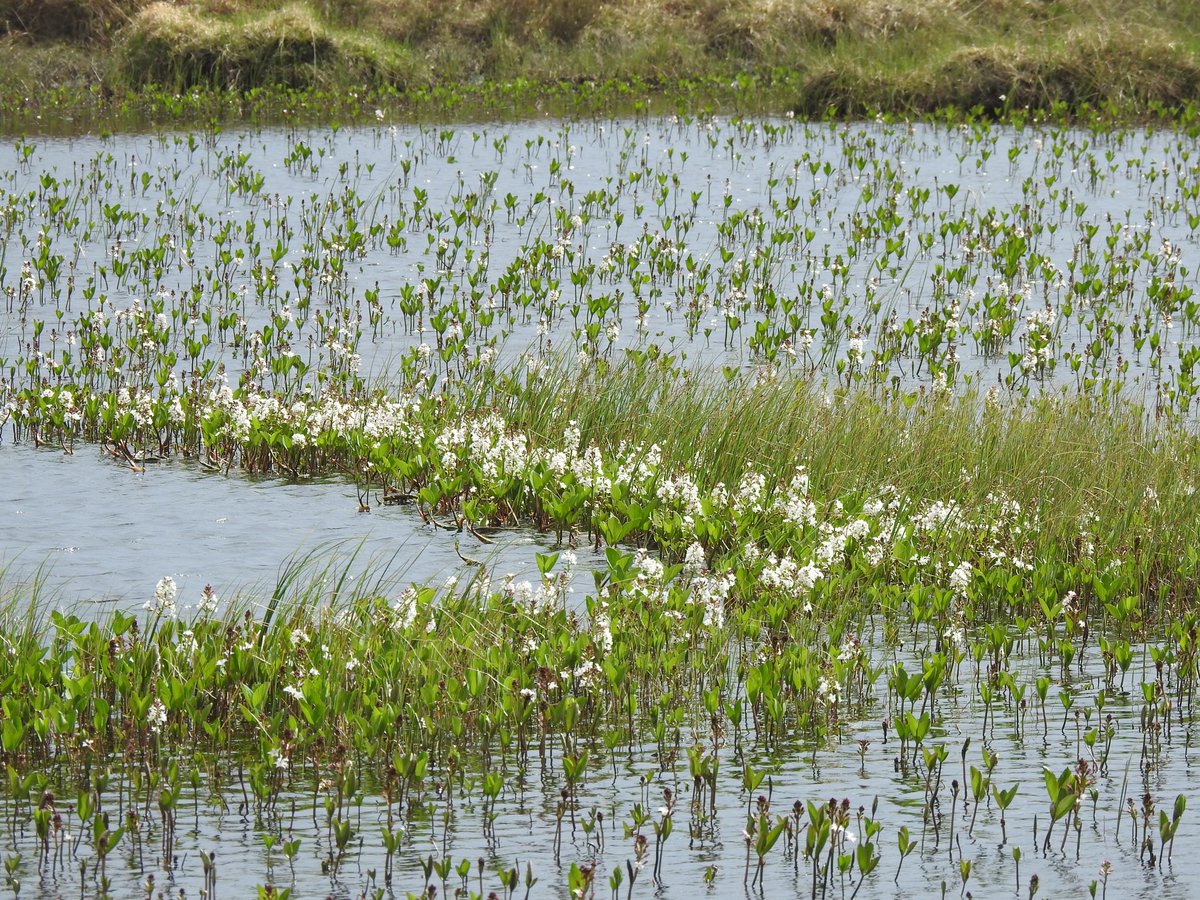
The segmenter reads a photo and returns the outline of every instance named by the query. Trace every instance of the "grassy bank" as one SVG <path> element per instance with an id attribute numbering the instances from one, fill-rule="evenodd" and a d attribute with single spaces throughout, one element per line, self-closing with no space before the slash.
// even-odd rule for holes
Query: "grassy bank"
<path id="1" fill-rule="evenodd" d="M 866 573 L 885 580 L 908 568 L 938 582 L 959 560 L 981 572 L 1003 573 L 1063 592 L 1094 581 L 1138 600 L 1165 618 L 1193 607 L 1200 576 L 1195 491 L 1200 472 L 1200 443 L 1188 428 L 1150 423 L 1141 408 L 1082 396 L 994 402 L 973 396 L 855 391 L 829 395 L 810 381 L 785 375 L 767 382 L 661 368 L 646 363 L 598 364 L 592 372 L 548 371 L 535 378 L 478 367 L 462 384 L 427 396 L 416 384 L 392 397 L 374 392 L 348 403 L 331 395 L 302 401 L 242 388 L 149 402 L 142 418 L 161 424 L 154 432 L 160 450 L 205 459 L 212 468 L 295 477 L 341 474 L 355 481 L 365 510 L 375 501 L 415 504 L 424 522 L 484 540 L 491 529 L 527 528 L 555 536 L 562 545 L 646 547 L 675 562 L 700 551 L 714 568 L 725 569 L 742 555 L 800 547 L 820 558 L 861 552 Z M 129 461 L 134 416 L 118 413 L 127 399 L 75 390 L 17 392 L 13 417 L 16 438 L 65 447 L 80 439 L 98 441 Z"/>
<path id="2" fill-rule="evenodd" d="M 669 107 L 855 115 L 881 111 L 919 115 L 951 107 L 1000 116 L 1015 109 L 1102 108 L 1127 117 L 1190 104 L 1200 91 L 1200 11 L 1182 0 L 1153 3 L 1019 0 L 938 0 L 932 3 L 834 0 L 746 0 L 731 4 L 700 0 L 642 3 L 596 0 L 554 5 L 515 0 L 435 4 L 416 0 L 316 0 L 283 5 L 252 0 L 195 0 L 173 3 L 132 0 L 1 0 L 0 20 L 7 63 L 0 81 L 9 126 L 52 116 L 83 120 L 303 114 L 303 101 L 341 118 L 373 113 L 378 104 L 398 114 L 526 114 L 582 107 L 633 111 L 651 95 Z"/>
<path id="3" fill-rule="evenodd" d="M 1200 448 L 1190 431 L 1150 424 L 1139 407 L 1106 404 L 1093 398 L 1041 399 L 1000 406 L 975 396 L 907 398 L 854 394 L 830 396 L 808 382 L 786 378 L 766 383 L 657 371 L 644 366 L 626 365 L 581 378 L 546 379 L 502 397 L 508 419 L 529 433 L 548 440 L 560 436 L 572 421 L 580 431 L 584 445 L 597 441 L 608 453 L 621 443 L 663 447 L 662 472 L 687 471 L 706 492 L 719 483 L 736 486 L 747 470 L 758 472 L 782 491 L 798 467 L 804 467 L 814 496 L 853 503 L 893 489 L 912 509 L 928 502 L 954 502 L 966 510 L 985 510 L 1000 496 L 1016 502 L 1037 525 L 1025 535 L 1035 559 L 1072 558 L 1083 531 L 1104 560 L 1135 555 L 1157 579 L 1183 563 L 1197 537 L 1193 494 L 1200 463 Z"/>

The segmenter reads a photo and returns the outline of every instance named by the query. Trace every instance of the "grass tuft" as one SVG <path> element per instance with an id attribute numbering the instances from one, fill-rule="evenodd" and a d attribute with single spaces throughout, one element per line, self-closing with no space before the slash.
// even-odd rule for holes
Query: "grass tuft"
<path id="1" fill-rule="evenodd" d="M 1106 106 L 1147 109 L 1155 105 L 1176 107 L 1200 98 L 1200 66 L 1194 48 L 1157 28 L 1118 29 L 1101 23 L 1072 28 L 1054 41 L 1034 45 L 1018 40 L 1003 39 L 994 43 L 960 45 L 957 39 L 939 42 L 940 49 L 923 55 L 924 61 L 911 64 L 895 56 L 905 49 L 903 41 L 883 60 L 838 54 L 808 73 L 796 111 L 808 115 L 821 115 L 831 110 L 844 115 L 857 115 L 882 110 L 922 114 L 948 108 L 977 110 L 996 115 L 1016 109 L 1048 110 L 1062 104 L 1071 109 Z"/>
<path id="2" fill-rule="evenodd" d="M 586 445 L 593 441 L 607 453 L 622 443 L 661 446 L 665 471 L 690 471 L 705 490 L 719 482 L 735 486 L 748 469 L 765 475 L 769 483 L 786 484 L 798 465 L 807 468 L 815 493 L 827 496 L 869 495 L 890 484 L 903 496 L 964 502 L 968 507 L 986 505 L 990 496 L 1005 496 L 1036 512 L 1046 556 L 1070 556 L 1082 522 L 1095 520 L 1098 548 L 1113 558 L 1136 552 L 1150 569 L 1171 568 L 1200 537 L 1191 486 L 1184 475 L 1200 470 L 1200 440 L 1184 429 L 1149 422 L 1141 407 L 1080 396 L 1020 401 L 998 406 L 971 395 L 954 398 L 927 397 L 910 406 L 900 400 L 860 393 L 828 395 L 808 381 L 788 378 L 765 383 L 744 379 L 726 380 L 721 373 L 680 375 L 642 365 L 625 364 L 578 378 L 567 372 L 511 392 L 500 401 L 510 422 L 545 441 L 556 439 L 574 420 Z"/>
<path id="3" fill-rule="evenodd" d="M 0 34 L 23 37 L 33 42 L 56 41 L 68 41 L 107 44 L 113 35 L 128 24 L 146 0 L 0 0 Z"/>
<path id="4" fill-rule="evenodd" d="M 140 12 L 126 32 L 118 54 L 123 78 L 134 85 L 161 85 L 181 91 L 197 87 L 242 90 L 264 85 L 306 89 L 333 81 L 400 84 L 420 77 L 420 68 L 411 55 L 368 37 L 331 27 L 311 7 L 298 3 L 267 11 L 252 11 L 226 21 L 216 21 L 189 8 L 158 1 Z"/>

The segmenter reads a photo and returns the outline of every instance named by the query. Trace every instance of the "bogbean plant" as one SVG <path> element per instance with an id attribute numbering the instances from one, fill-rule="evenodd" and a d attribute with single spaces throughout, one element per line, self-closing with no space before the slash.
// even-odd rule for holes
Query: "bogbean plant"
<path id="1" fill-rule="evenodd" d="M 622 759 L 649 755 L 668 801 L 655 818 L 646 797 L 635 805 L 629 839 L 654 837 L 652 878 L 659 881 L 680 791 L 713 792 L 689 810 L 694 835 L 712 829 L 718 791 L 739 788 L 717 778 L 718 771 L 743 768 L 740 788 L 749 807 L 746 879 L 758 883 L 783 832 L 787 855 L 808 860 L 814 892 L 838 878 L 863 879 L 877 866 L 876 815 L 854 829 L 865 841 L 856 849 L 839 836 L 852 826 L 847 804 L 790 818 L 772 813 L 762 771 L 749 758 L 777 759 L 799 745 L 818 755 L 845 742 L 863 720 L 883 719 L 881 740 L 895 740 L 897 772 L 925 793 L 925 825 L 938 840 L 956 828 L 971 836 L 993 780 L 1005 771 L 991 752 L 966 776 L 970 739 L 962 746 L 963 781 L 942 770 L 949 757 L 943 724 L 962 704 L 983 703 L 982 738 L 991 743 L 998 731 L 1061 730 L 1045 713 L 1030 729 L 1025 698 L 1055 682 L 1067 711 L 1085 656 L 1107 666 L 1117 652 L 1089 637 L 1089 625 L 1114 640 L 1159 635 L 1152 666 L 1142 663 L 1141 765 L 1152 765 L 1169 745 L 1170 709 L 1190 712 L 1196 681 L 1196 612 L 1156 626 L 1162 611 L 1140 606 L 1129 566 L 1029 556 L 1034 519 L 1002 496 L 970 512 L 952 501 L 917 503 L 890 490 L 845 500 L 814 494 L 804 471 L 777 486 L 750 472 L 734 488 L 700 492 L 683 477 L 654 479 L 654 454 L 638 454 L 626 479 L 659 483 L 653 492 L 629 493 L 619 477 L 603 482 L 607 495 L 646 507 L 643 540 L 660 552 L 630 551 L 612 539 L 583 611 L 566 602 L 577 557 L 567 549 L 540 558 L 537 584 L 480 573 L 457 591 L 412 586 L 396 594 L 344 589 L 345 579 L 290 571 L 263 611 L 235 606 L 218 618 L 210 591 L 193 617 L 179 617 L 173 583 L 164 578 L 142 617 L 119 613 L 102 623 L 59 612 L 9 622 L 4 629 L 2 747 L 11 793 L 10 822 L 40 821 L 41 867 L 67 872 L 84 832 L 92 836 L 97 866 L 121 837 L 156 843 L 169 866 L 189 784 L 193 802 L 228 803 L 230 795 L 284 847 L 297 840 L 315 842 L 332 878 L 371 825 L 360 812 L 364 795 L 376 796 L 389 865 L 461 799 L 499 817 L 515 776 L 533 769 L 563 785 L 558 827 L 576 835 L 590 779 Z M 1052 781 L 1042 849 L 1070 834 L 1092 783 L 1122 763 L 1109 759 L 1115 728 L 1106 683 L 1073 727 L 1080 768 Z M 136 811 L 135 828 L 117 829 L 112 809 Z M 651 854 L 645 846 L 630 859 L 629 886 Z M 1160 854 L 1148 824 L 1138 838 L 1143 853 Z M 313 829 L 294 810 L 303 799 L 313 810 Z M 610 513 L 600 534 L 625 521 Z M 1173 838 L 1178 816 L 1161 833 Z M 605 855 L 589 838 L 596 863 Z"/>
<path id="2" fill-rule="evenodd" d="M 7 354 L 10 400 L 29 410 L 31 433 L 113 432 L 119 440 L 179 418 L 148 412 L 178 403 L 195 428 L 196 405 L 218 388 L 223 365 L 235 391 L 277 393 L 285 403 L 308 393 L 358 397 L 363 360 L 377 376 L 394 376 L 395 359 L 423 345 L 430 377 L 463 379 L 515 337 L 532 348 L 535 366 L 549 344 L 599 358 L 633 333 L 652 340 L 665 331 L 702 356 L 719 342 L 729 351 L 722 359 L 859 386 L 921 383 L 942 391 L 973 383 L 1006 396 L 1069 388 L 1096 397 L 1142 392 L 1157 416 L 1187 418 L 1196 390 L 1194 274 L 1181 254 L 1190 233 L 1199 224 L 1188 132 L 1087 131 L 1019 122 L 1014 129 L 975 120 L 953 129 L 676 119 L 653 128 L 628 123 L 574 123 L 521 141 L 510 131 L 435 129 L 289 132 L 283 148 L 268 149 L 258 134 L 225 137 L 221 132 L 151 139 L 144 154 L 135 149 L 97 151 L 68 173 L 42 163 L 36 144 L 20 140 L 14 148 L 2 216 L 5 234 L 21 252 L 2 261 L 7 313 L 19 316 L 21 348 Z M 361 272 L 394 256 L 406 266 L 401 284 L 377 284 Z M 143 415 L 97 430 L 97 402 Z M 438 196 L 421 179 L 443 167 L 464 166 Z M 601 154 L 606 176 L 578 172 L 581 145 Z M 926 158 L 952 161 L 933 181 L 919 175 Z M 1110 204 L 1114 192 L 1135 199 L 1123 213 Z M 211 178 L 224 202 L 212 204 L 204 186 Z"/>
<path id="3" fill-rule="evenodd" d="M 1095 416 L 1131 390 L 1154 390 L 1152 415 L 1187 421 L 1192 385 L 1194 300 L 1179 246 L 1153 237 L 1193 218 L 1186 136 L 1148 132 L 1136 153 L 1133 133 L 1029 127 L 1033 150 L 983 121 L 942 132 L 771 122 L 669 121 L 659 136 L 692 146 L 655 155 L 634 126 L 570 124 L 551 139 L 429 128 L 408 134 L 379 128 L 359 134 L 380 161 L 336 161 L 336 189 L 323 194 L 271 193 L 250 135 L 229 140 L 218 130 L 150 142 L 165 158 L 156 168 L 102 150 L 68 174 L 37 168 L 37 146 L 19 141 L 2 223 L 24 258 L 1 267 L 12 326 L 0 409 L 14 438 L 71 449 L 79 439 L 96 441 L 133 466 L 171 453 L 195 457 L 213 467 L 293 476 L 340 472 L 359 482 L 361 499 L 416 499 L 431 515 L 475 528 L 527 522 L 562 535 L 583 528 L 592 540 L 610 514 L 639 541 L 642 515 L 621 493 L 596 511 L 591 487 L 560 473 L 555 461 L 585 450 L 558 442 L 571 420 L 550 421 L 552 409 L 574 405 L 582 440 L 619 468 L 656 444 L 668 448 L 661 479 L 683 471 L 704 488 L 737 483 L 743 463 L 768 454 L 776 479 L 811 461 L 819 442 L 787 439 L 789 411 L 814 421 L 815 384 L 866 392 L 879 410 L 833 401 L 825 432 L 842 416 L 874 418 L 885 432 L 870 441 L 889 448 L 847 475 L 865 490 L 887 482 L 886 464 L 899 455 L 945 459 L 946 444 L 904 448 L 912 423 L 889 409 L 984 377 L 966 366 L 996 363 L 997 390 L 988 399 L 1021 411 L 1025 398 L 1065 389 L 1085 399 L 1048 419 Z M 1055 445 L 1056 460 L 1011 464 L 996 487 L 1029 505 L 1058 490 L 1046 516 L 1060 544 L 1075 538 L 1075 517 L 1097 516 L 1099 553 L 1135 557 L 1144 572 L 1186 553 L 1188 491 L 1194 450 L 1167 428 L 1147 435 L 1148 461 L 1133 415 L 1116 417 L 1084 454 L 1117 457 L 1105 484 L 1078 484 L 1089 468 L 1060 463 L 1075 449 Z M 608 402 L 608 421 L 581 408 L 623 354 L 635 374 L 615 380 L 655 405 L 699 382 L 687 353 L 722 363 L 734 384 L 743 361 L 755 362 L 758 383 L 781 379 L 775 391 L 734 390 L 739 413 L 767 402 L 778 437 L 742 424 L 729 441 L 715 428 L 690 436 L 690 456 L 677 451 L 677 438 L 721 411 L 691 407 L 692 421 L 658 419 L 660 434 L 629 423 L 635 402 Z M 997 454 L 946 466 L 905 490 L 931 499 L 991 491 Z M 342 138 L 335 131 L 289 136 L 282 167 L 304 186 L 333 170 Z M 970 172 L 1004 164 L 1013 175 L 1031 171 L 1008 207 L 970 205 L 961 186 Z M 1148 225 L 1099 220 L 1087 205 L 1120 177 L 1145 194 Z M 892 159 L 946 152 L 948 143 L 961 177 L 929 192 Z M 459 154 L 486 158 L 476 181 L 457 175 L 442 206 L 416 178 Z M 574 139 L 601 145 L 617 172 L 586 193 L 576 187 Z M 352 275 L 379 255 L 400 257 L 415 275 L 391 292 Z M 728 174 L 691 191 L 685 180 L 699 147 Z M 741 184 L 760 155 L 771 159 L 754 209 L 739 205 Z M 679 320 L 681 333 L 620 351 L 622 330 L 649 337 L 666 316 Z M 197 203 L 195 171 L 219 181 L 227 207 Z M 531 186 L 500 194 L 499 179 L 521 170 Z M 973 404 L 960 402 L 954 437 L 972 429 Z M 556 363 L 564 338 L 586 379 Z M 803 138 L 790 167 L 770 156 Z M 532 339 L 522 366 L 504 344 Z M 1067 517 L 1058 471 L 1079 502 Z M 370 179 L 384 157 L 392 173 L 382 185 Z M 521 252 L 499 253 L 505 228 Z M 667 373 L 643 392 L 641 371 Z M 505 464 L 473 462 L 484 446 Z M 720 333 L 728 347 L 713 360 L 708 351 Z M 964 468 L 973 486 L 953 485 Z"/>
<path id="4" fill-rule="evenodd" d="M 472 872 L 452 865 L 452 821 L 461 804 L 482 810 L 484 845 L 503 858 L 502 818 L 531 770 L 557 786 L 554 852 L 574 893 L 591 895 L 603 871 L 614 894 L 669 879 L 675 825 L 686 813 L 693 840 L 717 840 L 718 794 L 734 791 L 745 828 L 745 884 L 760 887 L 781 855 L 820 893 L 878 876 L 881 814 L 839 799 L 775 796 L 769 772 L 801 748 L 815 770 L 828 748 L 886 743 L 897 778 L 922 799 L 919 827 L 936 852 L 944 839 L 963 885 L 981 875 L 960 847 L 998 814 L 1003 842 L 1019 772 L 950 744 L 948 720 L 977 708 L 982 740 L 1063 737 L 1078 763 L 1044 778 L 1050 806 L 1030 850 L 1064 848 L 1110 772 L 1119 721 L 1145 736 L 1125 757 L 1148 769 L 1170 752 L 1175 716 L 1191 716 L 1196 680 L 1196 437 L 1188 430 L 1195 349 L 1169 342 L 1172 325 L 1190 340 L 1197 313 L 1183 256 L 1154 232 L 1198 215 L 1187 140 L 1038 128 L 1024 144 L 985 124 L 934 134 L 893 126 L 819 128 L 789 122 L 664 122 L 666 137 L 692 135 L 730 180 L 688 188 L 682 151 L 653 159 L 639 129 L 590 126 L 581 139 L 612 143 L 615 173 L 588 193 L 575 188 L 573 131 L 524 143 L 433 128 L 406 140 L 380 127 L 364 137 L 394 170 L 390 182 L 369 196 L 370 162 L 337 158 L 338 134 L 290 134 L 284 170 L 311 185 L 329 175 L 328 193 L 273 195 L 252 151 L 213 132 L 161 142 L 167 163 L 134 167 L 103 150 L 70 176 L 33 171 L 37 149 L 21 143 L 0 220 L 22 261 L 0 260 L 15 343 L 5 364 L 4 413 L 14 439 L 66 449 L 94 441 L 132 468 L 174 454 L 231 472 L 345 475 L 359 486 L 360 504 L 407 502 L 426 523 L 484 543 L 492 529 L 531 527 L 558 539 L 532 584 L 478 567 L 459 589 L 375 590 L 290 570 L 268 602 L 179 618 L 172 584 L 161 583 L 146 614 L 91 622 L 62 612 L 6 625 L 0 657 L 0 730 L 14 832 L 32 823 L 40 843 L 36 868 L 106 887 L 114 846 L 154 847 L 169 873 L 188 804 L 236 805 L 261 826 L 275 877 L 308 844 L 335 881 L 370 840 L 380 845 L 385 881 L 419 855 L 426 894 Z M 894 156 L 955 148 L 960 170 L 991 166 L 1003 139 L 1013 172 L 1031 152 L 1037 165 L 1009 206 L 977 209 L 954 184 L 909 185 Z M 416 175 L 462 154 L 486 155 L 532 182 L 527 195 L 499 194 L 495 170 L 451 182 L 446 209 Z M 1147 197 L 1148 225 L 1089 217 L 1088 201 L 1124 168 Z M 761 155 L 802 137 L 823 146 L 768 174 L 755 209 L 735 203 L 734 185 Z M 588 783 L 637 759 L 653 761 L 628 809 L 600 810 Z M 1131 815 L 1138 858 L 1168 857 L 1184 809 L 1154 825 L 1154 796 Z M 408 260 L 417 274 L 393 291 L 355 278 L 372 253 Z M 995 361 L 999 391 L 955 397 L 972 343 L 980 363 Z M 604 553 L 583 604 L 567 602 L 579 553 Z M 192 165 L 222 188 L 215 210 L 198 201 Z M 512 896 L 521 878 L 506 867 L 476 871 Z M 1150 410 L 1123 405 L 1130 386 L 1153 391 Z M 206 892 L 222 870 L 210 850 L 203 858 Z M 668 320 L 683 322 L 676 342 L 651 331 Z M 897 871 L 917 844 L 901 830 Z M 696 242 L 708 216 L 718 223 L 704 250 Z M 927 283 L 909 274 L 928 257 Z M 841 236 L 815 249 L 821 228 Z M 622 330 L 646 339 L 621 349 Z M 501 259 L 504 232 L 518 250 Z"/>

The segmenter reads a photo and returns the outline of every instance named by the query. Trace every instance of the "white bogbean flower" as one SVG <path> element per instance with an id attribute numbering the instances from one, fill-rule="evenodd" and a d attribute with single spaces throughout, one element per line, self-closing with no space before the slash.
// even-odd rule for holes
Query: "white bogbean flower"
<path id="1" fill-rule="evenodd" d="M 219 600 L 211 584 L 206 584 L 202 594 L 201 600 L 198 606 L 198 611 L 202 614 L 208 615 L 216 611 Z"/>
<path id="2" fill-rule="evenodd" d="M 970 562 L 963 561 L 952 571 L 949 577 L 949 584 L 952 590 L 960 596 L 965 594 L 967 589 L 970 584 L 974 569 Z"/>
<path id="3" fill-rule="evenodd" d="M 153 703 L 147 714 L 147 722 L 151 732 L 157 734 L 166 725 L 167 719 L 167 709 L 160 698 L 156 698 Z"/>
<path id="4" fill-rule="evenodd" d="M 158 616 L 165 614 L 174 615 L 176 608 L 177 587 L 175 581 L 169 576 L 163 576 L 156 585 L 154 598 L 144 604 L 144 608 L 152 614 Z"/>

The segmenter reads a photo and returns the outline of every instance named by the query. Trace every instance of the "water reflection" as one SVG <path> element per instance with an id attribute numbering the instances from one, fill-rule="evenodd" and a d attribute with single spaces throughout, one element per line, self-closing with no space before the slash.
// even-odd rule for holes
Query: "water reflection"
<path id="1" fill-rule="evenodd" d="M 107 607 L 138 610 L 165 574 L 178 582 L 180 607 L 196 606 L 207 583 L 226 599 L 240 593 L 252 600 L 269 596 L 288 561 L 313 555 L 313 568 L 349 569 L 353 578 L 383 579 L 385 584 L 438 583 L 463 568 L 453 544 L 460 539 L 463 551 L 500 574 L 512 572 L 537 581 L 534 554 L 554 539 L 523 530 L 498 533 L 495 545 L 480 545 L 470 537 L 433 529 L 422 522 L 413 506 L 373 504 L 371 513 L 359 513 L 354 486 L 338 479 L 290 481 L 252 478 L 206 471 L 192 462 L 170 459 L 138 473 L 84 445 L 71 457 L 58 450 L 0 444 L 0 514 L 9 524 L 0 540 L 0 558 L 10 584 L 41 579 L 42 587 L 66 607 L 83 606 L 80 616 L 102 615 Z"/>

